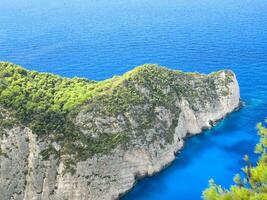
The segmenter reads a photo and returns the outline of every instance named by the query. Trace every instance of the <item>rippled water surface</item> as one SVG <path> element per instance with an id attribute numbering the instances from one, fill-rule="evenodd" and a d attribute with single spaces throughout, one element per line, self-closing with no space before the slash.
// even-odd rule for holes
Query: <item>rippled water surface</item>
<path id="1" fill-rule="evenodd" d="M 232 184 L 232 176 L 238 172 L 243 165 L 242 157 L 247 152 L 252 155 L 254 146 L 258 139 L 256 135 L 255 124 L 267 117 L 267 0 L 77 0 L 73 1 L 65 0 L 0 0 L 0 59 L 13 62 L 34 70 L 51 72 L 70 77 L 81 76 L 96 80 L 100 80 L 123 73 L 138 65 L 145 63 L 156 63 L 177 69 L 207 73 L 224 68 L 231 68 L 237 75 L 241 89 L 242 98 L 246 103 L 246 107 L 240 111 L 233 114 L 220 123 L 214 129 L 196 137 L 188 139 L 185 147 L 172 165 L 157 175 L 141 180 L 130 193 L 125 196 L 123 200 L 168 200 L 172 199 L 193 200 L 200 199 L 201 192 L 207 185 L 208 179 L 212 177 L 217 182 L 226 187 Z"/>

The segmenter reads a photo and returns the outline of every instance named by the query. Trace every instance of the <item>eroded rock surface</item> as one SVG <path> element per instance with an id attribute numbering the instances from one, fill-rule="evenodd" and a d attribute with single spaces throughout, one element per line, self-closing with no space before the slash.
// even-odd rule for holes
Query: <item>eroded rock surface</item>
<path id="1" fill-rule="evenodd" d="M 139 103 L 128 104 L 127 109 L 123 109 L 119 106 L 117 112 L 107 111 L 104 100 L 94 99 L 81 106 L 78 112 L 72 116 L 72 121 L 86 137 L 98 138 L 102 135 L 115 135 L 112 139 L 116 140 L 116 134 L 122 133 L 127 136 L 127 140 L 117 144 L 108 152 L 96 154 L 84 160 L 77 161 L 74 174 L 64 172 L 64 156 L 59 158 L 52 153 L 47 161 L 42 159 L 41 153 L 49 144 L 57 151 L 61 151 L 62 144 L 38 137 L 31 129 L 20 123 L 16 123 L 11 126 L 1 126 L 0 149 L 0 200 L 7 200 L 11 199 L 20 200 L 89 200 L 108 200 L 115 199 L 132 188 L 137 177 L 149 175 L 159 171 L 175 159 L 175 154 L 183 147 L 184 139 L 188 134 L 192 135 L 200 133 L 205 128 L 210 128 L 214 122 L 221 119 L 239 107 L 240 101 L 239 87 L 234 74 L 230 71 L 222 71 L 208 75 L 179 73 L 164 69 L 173 75 L 172 79 L 162 83 L 154 81 L 162 78 L 156 74 L 147 77 L 151 67 L 145 67 L 144 71 L 139 72 L 137 76 L 144 77 L 145 82 L 130 77 L 125 84 L 133 83 L 134 91 L 143 97 L 143 101 Z M 7 109 L 1 108 L 1 120 L 14 118 Z M 118 102 L 114 102 L 114 107 L 121 102 L 118 96 Z M 153 66 L 152 74 L 158 67 Z"/>

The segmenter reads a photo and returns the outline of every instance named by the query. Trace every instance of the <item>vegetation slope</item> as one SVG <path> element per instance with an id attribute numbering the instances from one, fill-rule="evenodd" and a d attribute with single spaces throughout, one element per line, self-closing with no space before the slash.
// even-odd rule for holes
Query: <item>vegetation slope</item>
<path id="1" fill-rule="evenodd" d="M 13 127 L 17 124 L 28 127 L 38 136 L 40 140 L 49 141 L 47 148 L 42 151 L 42 155 L 43 159 L 47 159 L 52 155 L 61 158 L 66 156 L 71 159 L 66 159 L 66 166 L 73 165 L 80 160 L 84 160 L 96 154 L 108 152 L 115 147 L 120 144 L 125 146 L 129 140 L 129 134 L 132 130 L 110 134 L 99 133 L 99 137 L 89 137 L 82 132 L 80 128 L 74 122 L 77 115 L 80 111 L 85 109 L 96 113 L 100 113 L 104 116 L 117 116 L 132 110 L 136 106 L 142 106 L 145 104 L 149 106 L 146 112 L 138 113 L 137 119 L 140 126 L 135 131 L 142 133 L 151 127 L 156 118 L 154 111 L 155 107 L 163 105 L 166 109 L 173 110 L 173 106 L 178 99 L 184 98 L 189 102 L 192 109 L 201 109 L 200 105 L 206 101 L 211 102 L 218 97 L 216 90 L 218 77 L 216 78 L 219 72 L 208 75 L 208 76 L 196 73 L 186 73 L 175 70 L 170 70 L 164 67 L 160 67 L 156 65 L 145 65 L 138 67 L 133 70 L 128 72 L 121 76 L 114 76 L 113 78 L 98 82 L 86 79 L 78 78 L 66 78 L 48 73 L 40 73 L 28 70 L 14 64 L 6 62 L 0 62 L 0 137 L 7 130 Z M 232 72 L 226 71 L 228 74 L 226 82 L 221 83 L 227 85 L 229 81 L 232 81 Z M 171 143 L 173 138 L 171 134 L 166 134 L 166 141 Z M 61 146 L 60 150 L 56 150 L 52 144 L 54 142 Z M 179 115 L 179 108 L 175 112 L 175 118 L 178 119 Z M 227 95 L 227 87 L 221 87 L 224 88 L 223 94 Z M 148 94 L 140 88 L 145 88 L 150 92 Z M 172 130 L 168 130 L 168 133 L 172 133 L 175 127 L 173 125 Z"/>

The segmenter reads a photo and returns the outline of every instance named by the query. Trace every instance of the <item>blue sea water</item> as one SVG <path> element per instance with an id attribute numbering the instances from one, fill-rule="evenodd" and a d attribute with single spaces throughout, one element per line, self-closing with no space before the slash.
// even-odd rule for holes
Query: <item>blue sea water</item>
<path id="1" fill-rule="evenodd" d="M 225 68 L 232 69 L 237 75 L 240 85 L 242 98 L 246 105 L 242 110 L 232 114 L 220 123 L 213 129 L 193 138 L 188 139 L 184 148 L 172 165 L 153 177 L 149 177 L 139 181 L 132 191 L 125 196 L 123 200 L 196 200 L 201 198 L 201 191 L 207 186 L 208 180 L 212 178 L 226 188 L 233 183 L 232 178 L 244 164 L 242 160 L 244 154 L 248 153 L 254 161 L 253 149 L 258 140 L 255 127 L 256 123 L 263 120 L 267 115 L 267 0 L 77 0 L 73 1 L 65 0 L 0 0 L 0 60 L 10 61 L 30 69 L 41 71 L 51 72 L 68 77 L 79 76 L 100 80 L 124 73 L 136 66 L 145 63 L 155 63 L 176 69 L 206 73 Z"/>

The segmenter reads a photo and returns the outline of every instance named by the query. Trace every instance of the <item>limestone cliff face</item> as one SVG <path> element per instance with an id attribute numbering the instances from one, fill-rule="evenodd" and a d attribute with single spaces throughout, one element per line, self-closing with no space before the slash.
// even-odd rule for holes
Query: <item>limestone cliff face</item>
<path id="1" fill-rule="evenodd" d="M 216 121 L 221 119 L 239 107 L 240 101 L 239 87 L 234 74 L 230 71 L 221 71 L 209 75 L 187 74 L 182 77 L 178 75 L 172 82 L 167 81 L 162 85 L 149 84 L 134 82 L 134 87 L 144 98 L 144 102 L 139 104 L 129 104 L 127 109 L 113 113 L 105 110 L 105 102 L 98 99 L 88 101 L 73 118 L 74 124 L 88 137 L 98 138 L 102 134 L 110 135 L 120 133 L 127 134 L 127 140 L 121 144 L 116 145 L 111 151 L 95 155 L 83 161 L 78 161 L 75 167 L 76 171 L 74 174 L 64 172 L 64 158 L 60 159 L 52 155 L 48 160 L 42 160 L 40 153 L 49 144 L 47 140 L 38 138 L 29 128 L 19 123 L 9 127 L 2 128 L 2 136 L 0 140 L 0 200 L 14 199 L 21 200 L 44 200 L 48 199 L 61 200 L 105 200 L 118 199 L 120 195 L 132 188 L 137 177 L 149 175 L 159 171 L 175 159 L 175 154 L 183 147 L 184 139 L 187 135 L 199 134 L 204 128 L 210 128 Z M 151 99 L 156 98 L 155 89 L 169 99 L 152 101 Z M 0 108 L 2 118 L 12 118 L 7 110 Z M 177 92 L 176 84 L 184 85 L 182 93 Z M 58 144 L 52 141 L 51 145 L 57 150 L 63 148 Z"/>

